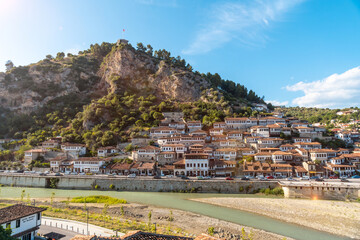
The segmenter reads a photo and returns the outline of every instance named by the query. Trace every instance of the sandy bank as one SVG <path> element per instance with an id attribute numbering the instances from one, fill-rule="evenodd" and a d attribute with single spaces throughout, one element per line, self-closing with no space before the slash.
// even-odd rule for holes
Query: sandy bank
<path id="1" fill-rule="evenodd" d="M 294 223 L 319 230 L 350 237 L 356 239 L 360 239 L 360 203 L 352 202 L 335 201 L 315 200 L 285 199 L 255 198 L 203 198 L 199 199 L 192 199 L 192 200 L 226 207 L 238 209 L 271 217 L 284 221 Z"/>

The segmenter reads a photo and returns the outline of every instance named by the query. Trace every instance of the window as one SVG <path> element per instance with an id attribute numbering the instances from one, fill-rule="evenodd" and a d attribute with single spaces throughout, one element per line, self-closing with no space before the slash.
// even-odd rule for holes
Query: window
<path id="1" fill-rule="evenodd" d="M 11 229 L 11 223 L 9 222 L 7 223 L 6 224 L 6 229 Z"/>
<path id="2" fill-rule="evenodd" d="M 41 216 L 41 213 L 37 213 L 37 220 L 40 220 Z"/>
<path id="3" fill-rule="evenodd" d="M 20 226 L 20 220 L 16 220 L 16 228 L 19 228 Z"/>

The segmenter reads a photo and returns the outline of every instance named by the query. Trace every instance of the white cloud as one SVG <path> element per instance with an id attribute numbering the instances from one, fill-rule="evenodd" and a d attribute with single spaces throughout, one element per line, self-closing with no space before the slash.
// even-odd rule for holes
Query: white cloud
<path id="1" fill-rule="evenodd" d="M 199 30 L 192 44 L 187 49 L 183 50 L 183 54 L 199 54 L 208 52 L 234 39 L 238 40 L 244 44 L 249 45 L 265 42 L 266 37 L 262 32 L 262 30 L 269 28 L 274 21 L 280 20 L 281 16 L 293 7 L 304 0 L 252 0 L 254 1 L 236 2 L 231 2 L 223 3 L 219 5 L 215 5 L 213 9 L 209 12 L 209 19 L 203 28 Z"/>
<path id="2" fill-rule="evenodd" d="M 300 106 L 309 107 L 336 108 L 340 108 L 360 105 L 360 66 L 359 66 L 340 74 L 334 74 L 329 76 L 324 79 L 316 81 L 306 83 L 301 81 L 293 85 L 285 87 L 289 91 L 303 91 L 304 96 L 296 98 L 292 101 L 292 104 Z"/>
<path id="3" fill-rule="evenodd" d="M 270 103 L 274 106 L 287 106 L 289 103 L 289 101 L 285 101 L 281 102 L 276 100 L 266 100 L 267 103 Z"/>

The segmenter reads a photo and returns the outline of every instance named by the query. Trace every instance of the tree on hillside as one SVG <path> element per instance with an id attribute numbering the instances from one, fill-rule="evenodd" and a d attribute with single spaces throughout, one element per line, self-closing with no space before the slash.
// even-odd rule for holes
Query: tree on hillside
<path id="1" fill-rule="evenodd" d="M 48 60 L 52 60 L 53 58 L 53 56 L 49 54 L 47 55 L 46 56 L 47 61 Z"/>
<path id="2" fill-rule="evenodd" d="M 150 55 L 151 57 L 153 54 L 153 49 L 151 45 L 149 43 L 146 48 L 147 48 L 146 53 Z"/>
<path id="3" fill-rule="evenodd" d="M 140 42 L 138 43 L 137 44 L 137 50 L 143 52 L 147 51 L 146 50 L 146 49 L 142 43 Z"/>
<path id="4" fill-rule="evenodd" d="M 64 52 L 58 52 L 56 58 L 56 60 L 62 60 L 65 56 Z"/>

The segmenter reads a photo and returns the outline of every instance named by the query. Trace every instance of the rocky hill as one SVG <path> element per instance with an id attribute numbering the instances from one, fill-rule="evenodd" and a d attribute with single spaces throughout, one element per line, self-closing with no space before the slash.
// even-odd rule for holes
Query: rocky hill
<path id="1" fill-rule="evenodd" d="M 136 49 L 125 41 L 116 44 L 106 43 L 91 45 L 89 49 L 81 52 L 77 55 L 58 53 L 55 58 L 49 55 L 44 59 L 32 65 L 15 67 L 5 73 L 0 73 L 0 134 L 4 137 L 10 137 L 17 133 L 26 134 L 46 127 L 51 128 L 58 126 L 58 130 L 71 124 L 76 115 L 77 121 L 82 121 L 86 131 L 95 126 L 102 125 L 97 129 L 103 129 L 102 123 L 108 123 L 121 117 L 112 112 L 132 111 L 129 118 L 133 124 L 144 114 L 148 114 L 151 119 L 143 119 L 145 125 L 150 126 L 157 122 L 145 122 L 159 120 L 151 117 L 155 110 L 159 112 L 166 106 L 168 109 L 179 108 L 181 103 L 191 103 L 184 108 L 192 108 L 195 101 L 202 101 L 210 103 L 215 100 L 221 101 L 218 106 L 206 106 L 210 109 L 220 110 L 222 105 L 228 114 L 232 114 L 232 110 L 226 107 L 229 103 L 238 112 L 242 111 L 238 106 L 249 106 L 254 102 L 263 102 L 263 98 L 258 97 L 253 91 L 249 91 L 242 85 L 229 81 L 222 80 L 218 74 L 202 74 L 193 71 L 192 67 L 179 57 L 172 57 L 170 53 L 165 50 L 154 51 L 150 45 L 144 47 L 140 42 Z M 213 113 L 213 117 L 208 118 L 209 121 L 220 119 L 224 114 Z M 201 121 L 206 113 L 204 112 L 190 117 Z M 136 108 L 150 107 L 149 103 L 153 107 L 151 112 L 142 111 Z M 125 126 L 130 126 L 129 121 L 124 120 Z M 107 102 L 113 101 L 112 108 Z"/>
<path id="2" fill-rule="evenodd" d="M 190 71 L 183 67 L 173 65 L 165 60 L 158 59 L 144 52 L 138 51 L 133 48 L 129 45 L 118 45 L 103 59 L 96 58 L 92 52 L 76 56 L 65 57 L 61 59 L 45 59 L 35 64 L 27 66 L 14 68 L 7 73 L 0 73 L 0 106 L 21 113 L 29 113 L 44 106 L 52 100 L 72 94 L 76 94 L 80 97 L 85 97 L 95 98 L 110 92 L 119 92 L 131 89 L 143 92 L 145 91 L 154 95 L 161 99 L 173 99 L 177 101 L 195 101 L 199 99 L 201 94 L 201 90 L 210 86 L 208 82 L 202 77 Z"/>

